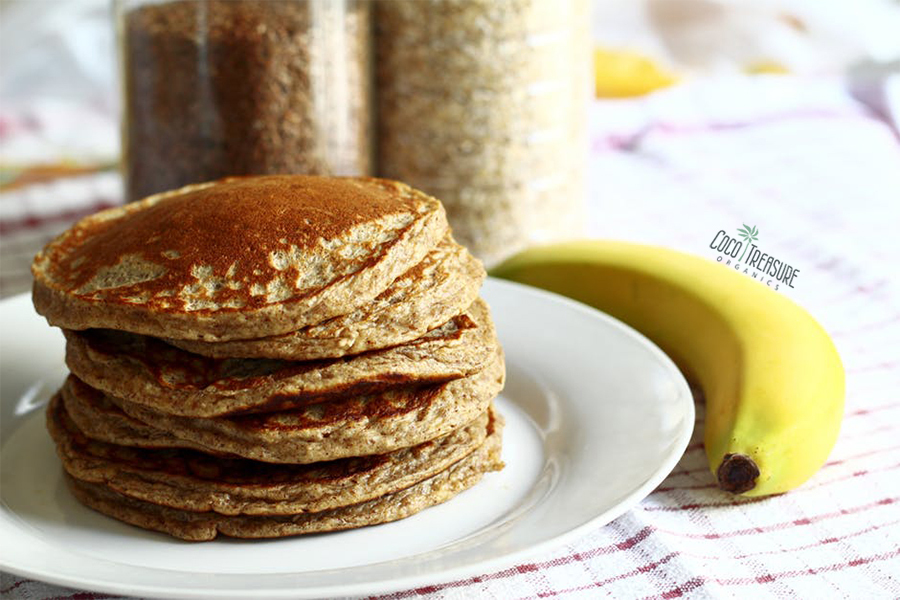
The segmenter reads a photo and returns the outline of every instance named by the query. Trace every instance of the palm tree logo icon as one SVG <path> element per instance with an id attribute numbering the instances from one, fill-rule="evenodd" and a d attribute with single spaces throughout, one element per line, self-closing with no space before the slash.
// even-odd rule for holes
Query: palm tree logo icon
<path id="1" fill-rule="evenodd" d="M 750 246 L 750 243 L 757 240 L 758 232 L 757 228 L 755 226 L 751 227 L 744 224 L 742 228 L 738 229 L 739 236 L 743 238 L 746 245 L 739 261 L 742 262 L 745 255 Z"/>

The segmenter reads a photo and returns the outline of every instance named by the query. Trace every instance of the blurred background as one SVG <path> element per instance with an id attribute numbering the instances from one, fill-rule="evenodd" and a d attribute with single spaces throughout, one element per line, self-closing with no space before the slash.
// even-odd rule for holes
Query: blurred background
<path id="1" fill-rule="evenodd" d="M 590 54 L 583 57 L 594 81 L 586 125 L 588 202 L 585 231 L 577 234 L 650 241 L 699 253 L 715 229 L 755 221 L 765 236 L 767 220 L 778 220 L 779 203 L 797 204 L 809 219 L 806 234 L 841 226 L 860 228 L 900 199 L 898 148 L 900 100 L 900 2 L 889 0 L 594 0 L 590 5 Z M 30 289 L 28 266 L 35 250 L 78 217 L 124 201 L 119 126 L 121 109 L 113 8 L 109 0 L 2 0 L 0 12 L 0 296 Z M 848 208 L 860 194 L 871 199 L 857 220 L 847 223 Z M 887 254 L 889 249 L 874 242 L 863 251 Z"/>

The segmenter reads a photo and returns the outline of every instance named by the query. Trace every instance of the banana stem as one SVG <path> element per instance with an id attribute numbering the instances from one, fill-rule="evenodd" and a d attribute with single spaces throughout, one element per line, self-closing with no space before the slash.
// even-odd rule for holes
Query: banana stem
<path id="1" fill-rule="evenodd" d="M 748 456 L 744 454 L 726 454 L 717 470 L 717 478 L 720 489 L 737 494 L 747 492 L 755 487 L 760 471 L 756 463 Z"/>

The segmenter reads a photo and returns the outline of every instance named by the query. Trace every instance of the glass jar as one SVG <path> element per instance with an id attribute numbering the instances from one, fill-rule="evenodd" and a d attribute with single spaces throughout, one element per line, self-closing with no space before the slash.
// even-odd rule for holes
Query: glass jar
<path id="1" fill-rule="evenodd" d="M 123 161 L 127 198 L 133 201 L 156 192 L 230 175 L 281 173 L 336 174 L 369 174 L 372 168 L 370 53 L 371 42 L 369 4 L 364 0 L 183 0 L 174 1 L 116 0 L 123 99 Z"/>
<path id="2" fill-rule="evenodd" d="M 585 0 L 394 0 L 375 3 L 376 76 L 378 93 L 378 158 L 381 175 L 402 180 L 443 200 L 456 237 L 490 266 L 527 245 L 577 235 L 582 231 L 586 195 L 587 117 L 590 83 L 589 1 Z"/>

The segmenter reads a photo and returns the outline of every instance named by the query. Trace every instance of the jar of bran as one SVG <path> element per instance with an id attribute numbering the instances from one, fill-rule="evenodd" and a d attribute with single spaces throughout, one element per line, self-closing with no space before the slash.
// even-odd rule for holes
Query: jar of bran
<path id="1" fill-rule="evenodd" d="M 127 199 L 133 201 L 156 192 L 231 175 L 287 173 L 364 175 L 372 172 L 372 117 L 370 71 L 370 4 L 363 0 L 182 0 L 167 1 L 117 0 L 116 9 L 123 102 L 123 162 Z"/>

